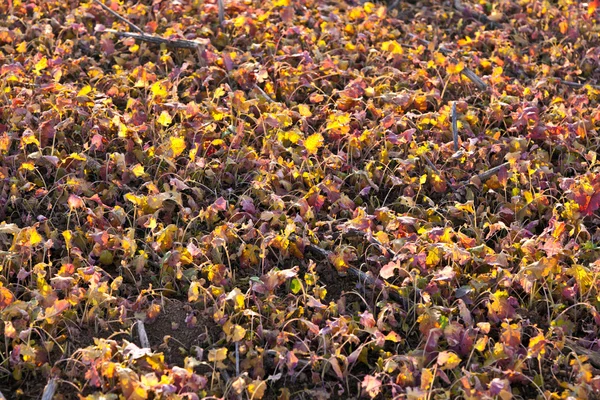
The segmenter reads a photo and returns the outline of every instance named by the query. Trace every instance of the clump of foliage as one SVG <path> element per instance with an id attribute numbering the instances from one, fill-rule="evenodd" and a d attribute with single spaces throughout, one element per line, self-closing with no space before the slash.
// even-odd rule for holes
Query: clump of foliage
<path id="1" fill-rule="evenodd" d="M 0 392 L 16 398 L 37 397 L 48 381 L 56 384 L 57 399 L 336 398 L 592 398 L 600 395 L 600 217 L 600 138 L 600 30 L 597 2 L 521 0 L 446 2 L 428 1 L 381 3 L 333 0 L 224 1 L 224 21 L 219 21 L 219 2 L 208 0 L 105 1 L 109 12 L 95 1 L 9 0 L 0 3 L 0 327 Z M 195 41 L 197 48 L 180 49 L 120 35 L 132 29 L 118 15 L 155 37 Z M 483 88 L 470 80 L 466 71 L 482 78 Z"/>

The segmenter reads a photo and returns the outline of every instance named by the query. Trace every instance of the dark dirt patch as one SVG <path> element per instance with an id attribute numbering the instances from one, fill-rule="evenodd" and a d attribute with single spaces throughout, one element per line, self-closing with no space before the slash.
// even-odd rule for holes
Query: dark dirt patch
<path id="1" fill-rule="evenodd" d="M 6 379 L 0 379 L 0 392 L 4 395 L 7 400 L 27 400 L 40 399 L 45 388 L 49 380 L 41 375 L 30 375 L 18 382 L 5 380 Z M 58 381 L 53 400 L 72 400 L 79 399 L 79 393 L 72 385 L 65 381 Z"/>
<path id="2" fill-rule="evenodd" d="M 176 300 L 164 299 L 163 308 L 156 320 L 145 325 L 146 330 L 150 344 L 153 350 L 163 352 L 165 356 L 165 361 L 171 366 L 175 365 L 183 367 L 185 358 L 191 351 L 193 346 L 198 346 L 204 349 L 219 340 L 222 328 L 207 316 L 213 313 L 201 313 L 189 304 Z"/>
<path id="3" fill-rule="evenodd" d="M 355 276 L 350 274 L 345 275 L 341 275 L 332 267 L 327 265 L 319 269 L 320 283 L 325 286 L 327 293 L 325 300 L 326 304 L 332 301 L 341 304 L 345 305 L 345 308 L 354 304 L 354 306 L 364 310 L 366 306 L 365 301 L 368 302 L 369 306 L 373 306 L 376 302 L 382 291 L 367 286 Z M 339 311 L 344 314 L 343 310 Z"/>

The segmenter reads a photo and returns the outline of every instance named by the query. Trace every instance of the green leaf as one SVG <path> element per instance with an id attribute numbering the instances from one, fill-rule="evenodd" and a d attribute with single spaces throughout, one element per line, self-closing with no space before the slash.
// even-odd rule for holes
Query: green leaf
<path id="1" fill-rule="evenodd" d="M 302 286 L 301 281 L 297 278 L 295 278 L 291 280 L 290 285 L 290 290 L 291 290 L 293 294 L 297 294 L 302 290 Z"/>

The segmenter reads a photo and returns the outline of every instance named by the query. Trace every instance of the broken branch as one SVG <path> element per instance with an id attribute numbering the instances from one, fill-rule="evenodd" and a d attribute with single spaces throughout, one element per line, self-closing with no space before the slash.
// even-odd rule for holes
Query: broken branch
<path id="1" fill-rule="evenodd" d="M 57 382 L 56 378 L 51 378 L 48 382 L 44 388 L 41 400 L 52 400 L 56 391 L 57 387 Z"/>
<path id="2" fill-rule="evenodd" d="M 150 348 L 150 345 L 148 337 L 146 332 L 144 323 L 142 320 L 138 320 L 137 323 L 138 332 L 140 343 L 141 348 Z"/>
<path id="3" fill-rule="evenodd" d="M 493 28 L 500 28 L 499 24 L 489 19 L 486 15 L 475 12 L 467 8 L 462 4 L 460 0 L 455 0 L 453 4 L 455 9 L 461 13 L 464 17 L 468 18 L 472 18 L 480 22 Z"/>
<path id="4" fill-rule="evenodd" d="M 111 29 L 107 29 L 104 31 L 109 32 L 121 37 L 125 37 L 134 38 L 134 39 L 160 45 L 163 44 L 168 47 L 177 48 L 186 48 L 190 49 L 199 48 L 203 45 L 201 43 L 194 41 L 179 39 L 172 40 L 150 35 L 142 34 L 138 34 L 130 32 L 123 32 Z"/>
<path id="5" fill-rule="evenodd" d="M 224 4 L 224 0 L 217 0 L 218 6 L 218 15 L 220 26 L 223 27 L 225 18 L 224 16 L 225 10 Z"/>
<path id="6" fill-rule="evenodd" d="M 466 184 L 470 182 L 473 178 L 477 178 L 482 182 L 488 179 L 495 174 L 499 172 L 500 169 L 504 167 L 506 168 L 510 166 L 510 162 L 505 162 L 505 163 L 489 169 L 489 170 L 483 172 L 470 178 L 468 182 L 463 182 Z"/>
<path id="7" fill-rule="evenodd" d="M 453 135 L 454 147 L 455 152 L 459 150 L 458 125 L 457 127 L 457 117 L 456 102 L 453 102 L 452 107 L 452 131 Z"/>

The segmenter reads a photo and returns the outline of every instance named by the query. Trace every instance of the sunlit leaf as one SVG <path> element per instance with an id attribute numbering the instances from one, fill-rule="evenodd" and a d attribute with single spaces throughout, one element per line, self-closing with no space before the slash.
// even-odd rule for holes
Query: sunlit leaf
<path id="1" fill-rule="evenodd" d="M 312 112 L 311 112 L 309 107 L 308 106 L 304 104 L 300 104 L 298 107 L 299 112 L 301 116 L 306 117 L 308 117 L 312 116 Z"/>
<path id="2" fill-rule="evenodd" d="M 208 361 L 211 362 L 216 362 L 225 360 L 227 357 L 228 349 L 226 348 L 216 348 L 218 349 L 213 349 L 209 350 L 208 355 Z"/>
<path id="3" fill-rule="evenodd" d="M 157 120 L 157 122 L 161 125 L 165 127 L 169 126 L 172 122 L 172 118 L 170 114 L 166 111 L 162 111 Z"/>
<path id="4" fill-rule="evenodd" d="M 291 289 L 292 293 L 297 294 L 302 290 L 302 286 L 301 281 L 297 278 L 295 278 L 290 281 L 290 291 Z"/>
<path id="5" fill-rule="evenodd" d="M 315 133 L 306 138 L 304 142 L 304 145 L 306 149 L 309 154 L 316 154 L 319 148 L 322 147 L 324 140 L 323 136 L 319 133 Z"/>
<path id="6" fill-rule="evenodd" d="M 86 96 L 92 91 L 92 87 L 90 85 L 86 85 L 77 93 L 77 97 L 81 97 Z"/>
<path id="7" fill-rule="evenodd" d="M 443 351 L 439 353 L 437 360 L 437 364 L 441 367 L 442 370 L 448 370 L 456 368 L 460 364 L 461 360 L 455 352 L 449 351 Z"/>
<path id="8" fill-rule="evenodd" d="M 250 399 L 261 399 L 264 397 L 267 387 L 267 385 L 265 381 L 259 380 L 255 380 L 246 386 L 249 394 Z"/>
<path id="9" fill-rule="evenodd" d="M 180 137 L 170 137 L 170 147 L 172 151 L 174 157 L 181 155 L 186 148 L 186 144 L 184 139 Z"/>
<path id="10" fill-rule="evenodd" d="M 465 66 L 464 61 L 463 63 L 462 61 L 455 64 L 450 64 L 446 69 L 447 73 L 451 75 L 455 75 L 459 74 L 464 70 Z"/>
<path id="11" fill-rule="evenodd" d="M 383 42 L 381 45 L 382 50 L 383 50 L 390 53 L 395 55 L 402 54 L 403 54 L 403 49 L 401 45 L 396 41 L 386 41 L 388 42 Z"/>
<path id="12" fill-rule="evenodd" d="M 48 61 L 46 57 L 44 56 L 35 64 L 34 69 L 36 74 L 39 74 L 40 72 L 48 67 Z"/>
<path id="13" fill-rule="evenodd" d="M 7 288 L 3 286 L 0 286 L 0 310 L 4 309 L 12 303 L 15 299 L 15 298 L 11 291 Z"/>
<path id="14" fill-rule="evenodd" d="M 136 164 L 131 170 L 135 177 L 140 177 L 145 175 L 145 171 L 143 166 L 140 164 Z"/>
<path id="15" fill-rule="evenodd" d="M 381 390 L 382 384 L 381 380 L 380 380 L 375 377 L 370 375 L 366 375 L 363 379 L 361 386 L 364 390 L 369 396 L 369 397 L 374 398 L 378 396 Z"/>

